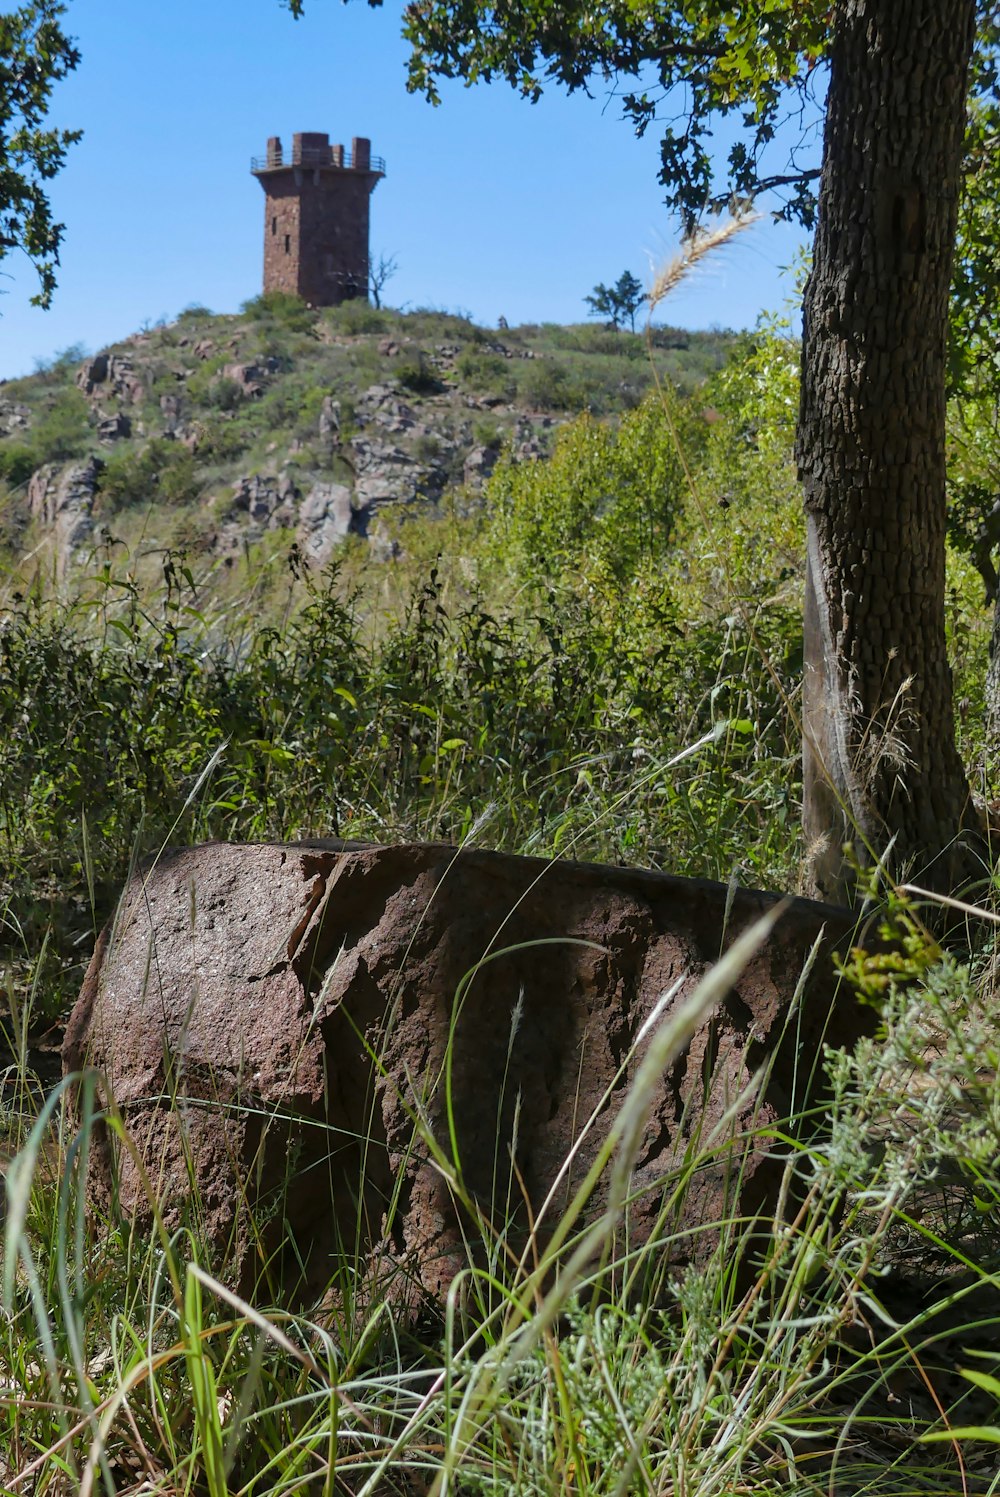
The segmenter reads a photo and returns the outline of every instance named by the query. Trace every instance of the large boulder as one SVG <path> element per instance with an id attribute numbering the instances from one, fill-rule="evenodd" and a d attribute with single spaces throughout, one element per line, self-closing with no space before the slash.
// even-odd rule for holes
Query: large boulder
<path id="1" fill-rule="evenodd" d="M 285 1244 L 311 1290 L 324 1284 L 339 1244 L 352 1245 L 362 1264 L 397 1264 L 402 1299 L 439 1298 L 468 1257 L 462 1234 L 476 1238 L 419 1131 L 428 1127 L 447 1156 L 456 1143 L 463 1187 L 515 1249 L 554 1185 L 539 1231 L 543 1237 L 586 1173 L 633 1078 L 647 1041 L 641 1028 L 665 992 L 673 1013 L 736 937 L 776 904 L 775 896 L 649 872 L 538 860 L 431 845 L 376 847 L 314 841 L 289 845 L 211 845 L 167 852 L 134 875 L 95 954 L 65 1035 L 64 1068 L 98 1067 L 102 1102 L 117 1103 L 171 1229 L 193 1214 L 248 1282 L 276 1245 Z M 853 933 L 847 911 L 789 899 L 768 939 L 657 1084 L 633 1168 L 630 1231 L 640 1241 L 657 1219 L 666 1183 L 697 1135 L 709 1153 L 686 1192 L 685 1221 L 697 1230 L 737 1211 L 773 1210 L 781 1164 L 766 1143 L 766 1126 L 813 1098 L 822 1040 L 850 1041 L 865 1024 L 861 1010 L 836 988 L 829 952 Z M 136 1161 L 99 1129 L 90 1189 L 148 1224 L 151 1209 Z M 804 1002 L 788 1024 L 792 996 L 816 938 L 822 938 Z M 594 1111 L 601 1112 L 563 1178 L 558 1174 Z M 729 1112 L 728 1143 L 711 1132 Z"/>

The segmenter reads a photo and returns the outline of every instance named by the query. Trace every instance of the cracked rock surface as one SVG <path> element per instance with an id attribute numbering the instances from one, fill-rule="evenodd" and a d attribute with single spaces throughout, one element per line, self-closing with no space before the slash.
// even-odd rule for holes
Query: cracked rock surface
<path id="1" fill-rule="evenodd" d="M 684 1000 L 733 939 L 776 903 L 775 896 L 650 872 L 539 860 L 425 844 L 379 847 L 313 841 L 286 845 L 213 844 L 169 852 L 134 876 L 100 941 L 66 1032 L 64 1070 L 95 1065 L 121 1111 L 172 1230 L 195 1213 L 247 1284 L 277 1247 L 311 1293 L 325 1286 L 339 1243 L 357 1244 L 362 1266 L 394 1266 L 397 1301 L 408 1307 L 440 1300 L 467 1257 L 463 1236 L 471 1227 L 413 1124 L 420 1115 L 450 1156 L 450 1116 L 465 1190 L 516 1251 L 550 1193 L 538 1231 L 543 1241 L 594 1159 L 645 1051 L 631 1046 L 663 993 L 672 992 L 666 1013 Z M 736 1142 L 718 1149 L 687 1192 L 685 1224 L 700 1230 L 736 1210 L 773 1209 L 780 1169 L 759 1129 L 804 1103 L 823 1037 L 852 1041 L 867 1019 L 834 985 L 829 949 L 848 944 L 854 927 L 849 912 L 791 899 L 766 944 L 656 1087 L 632 1171 L 629 1231 L 648 1234 L 695 1128 L 704 1141 L 736 1101 Z M 135 1163 L 99 1128 L 89 1187 L 97 1204 L 108 1205 L 115 1173 L 121 1210 L 148 1224 L 151 1210 Z M 786 1029 L 790 1000 L 811 947 L 824 931 L 803 1007 Z M 588 1117 L 599 1113 L 567 1170 L 559 1174 Z M 771 1071 L 756 1099 L 749 1083 L 767 1061 Z M 603 1179 L 590 1208 L 598 1213 L 607 1196 Z"/>

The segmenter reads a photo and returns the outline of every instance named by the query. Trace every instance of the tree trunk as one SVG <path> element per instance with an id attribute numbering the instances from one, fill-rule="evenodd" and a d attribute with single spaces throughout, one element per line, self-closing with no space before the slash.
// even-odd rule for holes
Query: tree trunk
<path id="1" fill-rule="evenodd" d="M 955 741 L 951 673 L 946 657 L 944 613 L 945 473 L 945 361 L 949 289 L 960 182 L 968 68 L 974 36 L 975 0 L 836 0 L 815 262 L 805 293 L 802 397 L 797 454 L 807 513 L 808 551 L 804 688 L 804 824 L 814 890 L 827 897 L 849 897 L 853 889 L 852 859 L 864 865 L 888 853 L 889 872 L 951 889 L 976 872 L 975 838 L 958 834 L 977 823 Z"/>

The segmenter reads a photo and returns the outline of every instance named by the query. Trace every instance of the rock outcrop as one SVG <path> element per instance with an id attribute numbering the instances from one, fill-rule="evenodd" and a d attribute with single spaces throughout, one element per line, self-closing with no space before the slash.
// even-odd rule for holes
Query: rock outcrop
<path id="1" fill-rule="evenodd" d="M 64 572 L 76 549 L 89 539 L 93 529 L 92 512 L 103 463 L 98 457 L 91 457 L 82 462 L 63 467 L 57 464 L 47 464 L 36 470 L 29 481 L 27 495 L 29 511 L 33 517 L 51 528 L 60 570 Z"/>
<path id="2" fill-rule="evenodd" d="M 299 509 L 298 543 L 305 557 L 318 566 L 325 566 L 342 539 L 349 534 L 366 535 L 368 519 L 367 509 L 354 507 L 351 490 L 345 485 L 333 482 L 321 482 L 315 484 Z"/>
<path id="3" fill-rule="evenodd" d="M 100 353 L 82 363 L 76 377 L 76 385 L 88 396 L 94 398 L 116 396 L 127 403 L 138 404 L 143 400 L 145 393 L 144 381 L 127 355 Z"/>
<path id="4" fill-rule="evenodd" d="M 66 1032 L 64 1068 L 99 1067 L 102 1102 L 118 1105 L 172 1230 L 194 1213 L 249 1283 L 267 1256 L 281 1249 L 312 1290 L 326 1284 L 334 1256 L 344 1245 L 360 1254 L 360 1269 L 393 1265 L 396 1299 L 409 1306 L 442 1296 L 480 1233 L 457 1202 L 421 1131 L 429 1128 L 482 1215 L 519 1252 L 533 1218 L 543 1241 L 590 1166 L 645 1052 L 644 1025 L 666 993 L 665 1016 L 674 1013 L 733 939 L 778 902 L 773 896 L 641 871 L 558 863 L 428 845 L 383 848 L 319 842 L 288 845 L 211 845 L 169 852 L 135 875 L 102 937 Z M 736 1211 L 773 1210 L 779 1166 L 763 1129 L 802 1105 L 812 1090 L 823 1037 L 852 1040 L 866 1022 L 854 1002 L 836 992 L 828 951 L 852 933 L 849 913 L 790 899 L 768 940 L 657 1084 L 632 1168 L 629 1222 L 633 1242 L 648 1234 L 695 1138 L 709 1151 L 687 1185 L 683 1221 L 699 1230 Z M 150 1208 L 135 1161 L 125 1152 L 113 1163 L 110 1134 L 99 1130 L 90 1191 L 148 1223 Z M 791 998 L 813 942 L 825 931 L 804 1004 L 789 1025 Z M 600 1209 L 608 1183 L 601 1179 L 591 1209 Z M 711 1133 L 732 1110 L 724 1136 Z"/>
<path id="5" fill-rule="evenodd" d="M 27 431 L 31 424 L 31 408 L 23 403 L 0 399 L 0 438 L 8 437 L 15 432 Z"/>

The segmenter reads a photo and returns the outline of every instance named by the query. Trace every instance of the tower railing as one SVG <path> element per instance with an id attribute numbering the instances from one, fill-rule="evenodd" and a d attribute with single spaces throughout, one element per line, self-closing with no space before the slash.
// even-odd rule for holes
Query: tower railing
<path id="1" fill-rule="evenodd" d="M 373 156 L 356 167 L 351 152 L 335 146 L 323 148 L 305 148 L 293 153 L 286 159 L 283 152 L 268 153 L 265 157 L 251 157 L 251 172 L 257 174 L 294 167 L 317 168 L 339 170 L 361 170 L 384 176 L 386 172 L 385 159 L 379 156 Z"/>

